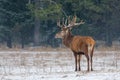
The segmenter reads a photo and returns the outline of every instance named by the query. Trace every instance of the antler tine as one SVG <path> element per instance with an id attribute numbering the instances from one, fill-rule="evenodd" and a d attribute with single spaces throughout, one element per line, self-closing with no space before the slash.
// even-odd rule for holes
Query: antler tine
<path id="1" fill-rule="evenodd" d="M 72 20 L 73 23 L 76 23 L 77 16 L 75 15 Z"/>
<path id="2" fill-rule="evenodd" d="M 86 23 L 82 20 L 78 23 L 75 23 L 74 26 Z"/>
<path id="3" fill-rule="evenodd" d="M 62 25 L 66 25 L 64 23 L 64 17 L 62 20 Z"/>
<path id="4" fill-rule="evenodd" d="M 86 23 L 82 20 L 81 21 L 82 21 L 82 24 Z"/>
<path id="5" fill-rule="evenodd" d="M 65 21 L 65 25 L 67 25 L 67 20 L 68 22 L 67 18 Z"/>
<path id="6" fill-rule="evenodd" d="M 70 27 L 74 26 L 75 23 L 77 18 L 78 17 L 74 16 L 71 22 L 70 17 L 68 17 L 69 21 L 69 23 L 67 27 Z"/>
<path id="7" fill-rule="evenodd" d="M 82 20 L 81 19 L 80 24 L 83 24 L 86 23 Z"/>
<path id="8" fill-rule="evenodd" d="M 71 23 L 70 16 L 68 16 L 68 25 Z"/>
<path id="9" fill-rule="evenodd" d="M 58 19 L 57 24 L 57 26 L 61 27 L 60 23 L 60 19 Z"/>

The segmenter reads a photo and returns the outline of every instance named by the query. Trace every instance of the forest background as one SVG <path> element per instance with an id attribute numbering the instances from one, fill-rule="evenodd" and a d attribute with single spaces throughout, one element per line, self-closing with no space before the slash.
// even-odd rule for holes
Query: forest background
<path id="1" fill-rule="evenodd" d="M 58 47 L 62 44 L 61 39 L 55 39 L 54 37 L 57 32 L 61 29 L 57 27 L 56 23 L 59 18 L 62 19 L 63 17 L 66 18 L 69 16 L 72 18 L 72 16 L 76 15 L 77 17 L 77 21 L 84 20 L 85 24 L 75 27 L 71 32 L 75 35 L 87 36 L 91 36 L 97 41 L 104 41 L 106 46 L 112 46 L 114 40 L 115 41 L 119 41 L 120 43 L 120 0 L 0 0 L 0 45 L 2 46 L 4 45 L 10 48 L 14 47 L 14 45 L 20 45 L 22 49 L 26 46 L 45 46 Z"/>

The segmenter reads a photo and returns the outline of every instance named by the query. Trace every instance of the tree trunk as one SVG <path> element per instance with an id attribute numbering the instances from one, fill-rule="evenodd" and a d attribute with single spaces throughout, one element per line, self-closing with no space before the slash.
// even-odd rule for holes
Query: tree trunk
<path id="1" fill-rule="evenodd" d="M 40 20 L 36 17 L 35 21 L 34 32 L 34 46 L 38 46 L 40 41 L 39 42 L 40 36 L 40 30 L 39 32 L 40 24 Z"/>
<path id="2" fill-rule="evenodd" d="M 108 28 L 106 30 L 106 45 L 108 46 L 112 46 L 112 39 L 111 36 L 112 38 L 111 34 L 112 35 L 110 31 L 110 27 L 109 29 L 110 26 L 108 26 Z"/>
<path id="3" fill-rule="evenodd" d="M 25 39 L 24 34 L 23 36 L 21 32 L 21 46 L 22 50 L 24 47 L 24 43 Z"/>
<path id="4" fill-rule="evenodd" d="M 111 27 L 111 23 L 108 22 L 106 25 L 106 45 L 108 46 L 112 46 L 112 39 L 111 36 L 112 38 L 111 34 L 112 35 L 110 27 Z M 106 11 L 106 21 L 110 20 L 111 19 L 111 15 L 110 12 Z"/>
<path id="5" fill-rule="evenodd" d="M 7 46 L 8 48 L 12 48 L 12 37 L 10 36 L 9 35 L 6 41 L 7 41 Z"/>
<path id="6" fill-rule="evenodd" d="M 35 19 L 34 32 L 34 46 L 38 46 L 39 45 L 40 33 L 39 29 L 40 27 L 40 19 L 36 16 L 38 15 L 35 15 Z M 39 0 L 35 0 L 35 7 L 37 11 L 39 7 Z"/>

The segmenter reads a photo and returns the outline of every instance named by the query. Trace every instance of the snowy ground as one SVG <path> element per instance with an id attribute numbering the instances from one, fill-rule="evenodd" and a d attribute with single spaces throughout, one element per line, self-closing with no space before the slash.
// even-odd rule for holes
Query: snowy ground
<path id="1" fill-rule="evenodd" d="M 44 52 L 26 51 L 0 51 L 0 80 L 120 80 L 120 51 L 96 51 L 94 52 L 93 63 L 93 67 L 94 71 L 90 72 L 86 72 L 87 66 L 86 67 L 87 61 L 86 63 L 86 59 L 83 55 L 81 62 L 81 67 L 82 71 L 75 72 L 74 69 L 74 58 L 72 52 L 51 52 L 53 51 L 48 52 Z"/>

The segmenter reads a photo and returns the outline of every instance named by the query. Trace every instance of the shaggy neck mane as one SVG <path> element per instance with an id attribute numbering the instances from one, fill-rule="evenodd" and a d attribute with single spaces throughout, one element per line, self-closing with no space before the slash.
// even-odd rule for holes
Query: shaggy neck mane
<path id="1" fill-rule="evenodd" d="M 70 33 L 72 32 L 69 32 L 68 34 L 64 36 L 62 40 L 64 45 L 67 47 L 70 47 L 70 44 L 74 36 Z"/>

